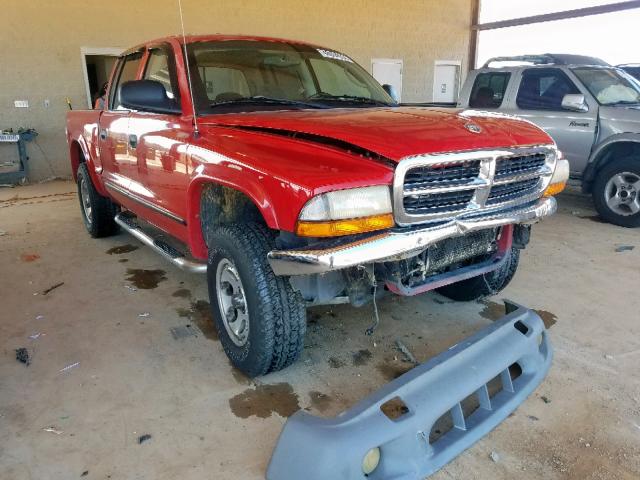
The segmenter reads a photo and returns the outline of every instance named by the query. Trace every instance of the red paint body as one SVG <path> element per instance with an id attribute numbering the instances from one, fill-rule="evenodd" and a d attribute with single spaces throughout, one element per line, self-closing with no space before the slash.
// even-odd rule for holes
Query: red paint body
<path id="1" fill-rule="evenodd" d="M 180 39 L 170 37 L 136 47 L 130 51 L 145 51 L 137 76 L 141 79 L 148 55 L 148 48 L 162 44 L 169 45 L 174 55 L 183 115 L 173 115 L 121 110 L 71 111 L 67 118 L 67 133 L 74 175 L 81 160 L 85 159 L 97 190 L 187 244 L 196 258 L 206 258 L 206 248 L 202 236 L 199 218 L 201 188 L 208 183 L 218 183 L 241 191 L 255 203 L 270 228 L 292 232 L 302 207 L 313 196 L 326 191 L 372 185 L 391 185 L 393 180 L 393 164 L 410 155 L 492 148 L 553 144 L 551 138 L 531 123 L 518 119 L 474 112 L 416 107 L 340 108 L 321 110 L 290 110 L 210 115 L 198 117 L 200 136 L 194 136 L 192 110 Z M 378 155 L 383 161 L 371 159 L 338 146 L 326 145 L 303 136 L 296 139 L 282 134 L 284 132 L 309 134 L 321 138 L 338 140 Z M 105 188 L 105 180 L 186 221 L 181 223 L 124 195 Z M 187 38 L 187 42 L 236 39 L 280 42 L 284 40 L 249 37 L 204 36 Z M 471 120 L 483 129 L 481 134 L 472 133 L 463 126 Z M 130 134 L 138 136 L 138 147 L 132 148 L 127 141 Z M 100 140 L 100 129 L 108 130 L 107 138 Z"/>

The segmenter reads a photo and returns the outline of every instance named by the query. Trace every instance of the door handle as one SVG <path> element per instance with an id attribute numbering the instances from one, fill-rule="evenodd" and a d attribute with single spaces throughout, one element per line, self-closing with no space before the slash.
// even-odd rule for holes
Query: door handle
<path id="1" fill-rule="evenodd" d="M 138 140 L 137 135 L 131 134 L 129 136 L 129 144 L 132 148 L 136 148 L 138 143 Z"/>
<path id="2" fill-rule="evenodd" d="M 100 139 L 102 140 L 106 140 L 107 138 L 107 129 L 100 129 L 99 134 Z"/>

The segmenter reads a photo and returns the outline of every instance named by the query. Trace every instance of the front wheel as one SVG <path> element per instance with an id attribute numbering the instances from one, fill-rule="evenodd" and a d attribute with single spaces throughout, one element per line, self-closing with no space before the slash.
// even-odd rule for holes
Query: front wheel
<path id="1" fill-rule="evenodd" d="M 520 250 L 516 248 L 512 247 L 503 265 L 495 270 L 479 276 L 441 287 L 437 291 L 443 295 L 453 300 L 460 301 L 467 301 L 478 300 L 482 298 L 496 294 L 503 290 L 512 280 L 518 267 Z"/>
<path id="2" fill-rule="evenodd" d="M 267 260 L 267 253 L 274 248 L 272 237 L 264 226 L 257 224 L 233 224 L 219 226 L 208 237 L 209 251 L 207 273 L 208 288 L 212 312 L 223 348 L 233 365 L 249 376 L 254 377 L 285 368 L 294 362 L 302 352 L 306 323 L 306 309 L 301 295 L 292 288 L 287 278 L 275 276 Z"/>
<path id="3" fill-rule="evenodd" d="M 593 189 L 593 198 L 596 209 L 601 217 L 608 222 L 620 226 L 631 228 L 640 227 L 640 159 L 628 157 L 613 162 L 599 171 Z"/>

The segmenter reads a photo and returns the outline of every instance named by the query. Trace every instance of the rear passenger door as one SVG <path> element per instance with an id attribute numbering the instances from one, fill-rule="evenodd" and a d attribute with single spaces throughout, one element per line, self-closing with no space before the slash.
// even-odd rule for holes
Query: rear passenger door
<path id="1" fill-rule="evenodd" d="M 143 52 L 135 52 L 122 57 L 118 62 L 109 92 L 108 106 L 101 115 L 99 129 L 100 157 L 103 168 L 103 173 L 107 188 L 113 193 L 114 188 L 121 191 L 129 189 L 131 177 L 136 174 L 135 158 L 131 158 L 129 154 L 128 135 L 128 127 L 130 111 L 122 106 L 120 100 L 120 90 L 123 83 L 137 78 L 143 56 Z"/>
<path id="2" fill-rule="evenodd" d="M 564 71 L 558 68 L 551 67 L 547 68 L 527 68 L 523 69 L 518 80 L 518 89 L 512 111 L 509 112 L 529 120 L 541 127 L 551 136 L 569 161 L 572 174 L 579 175 L 583 171 L 588 159 L 595 137 L 597 122 L 597 105 L 589 104 L 588 112 L 576 112 L 565 109 L 561 106 L 563 97 L 567 94 L 583 94 L 588 104 L 591 100 L 590 95 L 579 88 L 577 83 L 572 80 Z"/>

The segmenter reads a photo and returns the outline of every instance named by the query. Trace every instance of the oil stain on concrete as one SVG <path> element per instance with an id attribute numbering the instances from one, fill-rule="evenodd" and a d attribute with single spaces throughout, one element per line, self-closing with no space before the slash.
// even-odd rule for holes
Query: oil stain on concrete
<path id="1" fill-rule="evenodd" d="M 486 300 L 481 303 L 485 306 L 479 314 L 484 318 L 495 321 L 501 318 L 505 315 L 505 309 L 504 304 L 495 302 L 488 300 Z M 540 316 L 546 328 L 548 329 L 557 323 L 557 316 L 549 311 L 538 309 L 533 311 Z"/>
<path id="2" fill-rule="evenodd" d="M 330 357 L 328 360 L 329 366 L 332 368 L 340 368 L 345 366 L 345 362 L 342 360 L 336 357 Z"/>
<path id="3" fill-rule="evenodd" d="M 110 255 L 118 255 L 131 252 L 136 250 L 140 248 L 139 247 L 134 245 L 128 244 L 124 244 L 126 245 L 121 245 L 113 247 L 107 250 L 106 253 Z"/>
<path id="4" fill-rule="evenodd" d="M 216 329 L 209 302 L 202 300 L 191 301 L 191 308 L 180 307 L 176 308 L 176 313 L 183 318 L 187 318 L 197 326 L 206 338 L 213 340 L 218 340 L 219 337 Z"/>
<path id="5" fill-rule="evenodd" d="M 261 384 L 253 388 L 249 388 L 229 400 L 229 404 L 232 411 L 237 417 L 245 419 L 254 416 L 261 418 L 267 418 L 276 413 L 282 417 L 287 418 L 300 409 L 298 396 L 294 392 L 292 386 L 288 383 L 279 383 L 275 384 Z"/>
<path id="6" fill-rule="evenodd" d="M 380 363 L 376 366 L 377 369 L 388 382 L 395 379 L 406 373 L 414 367 L 414 365 L 406 363 L 400 363 L 394 360 L 389 361 Z"/>
<path id="7" fill-rule="evenodd" d="M 139 269 L 127 269 L 127 276 L 126 280 L 130 282 L 139 289 L 155 289 L 159 283 L 167 279 L 165 271 L 159 269 L 155 270 Z"/>
<path id="8" fill-rule="evenodd" d="M 367 364 L 372 357 L 372 353 L 367 349 L 362 349 L 352 354 L 352 361 L 354 366 L 362 366 Z"/>
<path id="9" fill-rule="evenodd" d="M 185 288 L 181 288 L 173 292 L 172 296 L 178 298 L 191 298 L 191 292 L 190 290 Z"/>
<path id="10" fill-rule="evenodd" d="M 318 391 L 310 391 L 309 394 L 310 401 L 313 408 L 322 413 L 326 412 L 330 407 L 333 401 L 332 397 L 328 395 Z"/>

